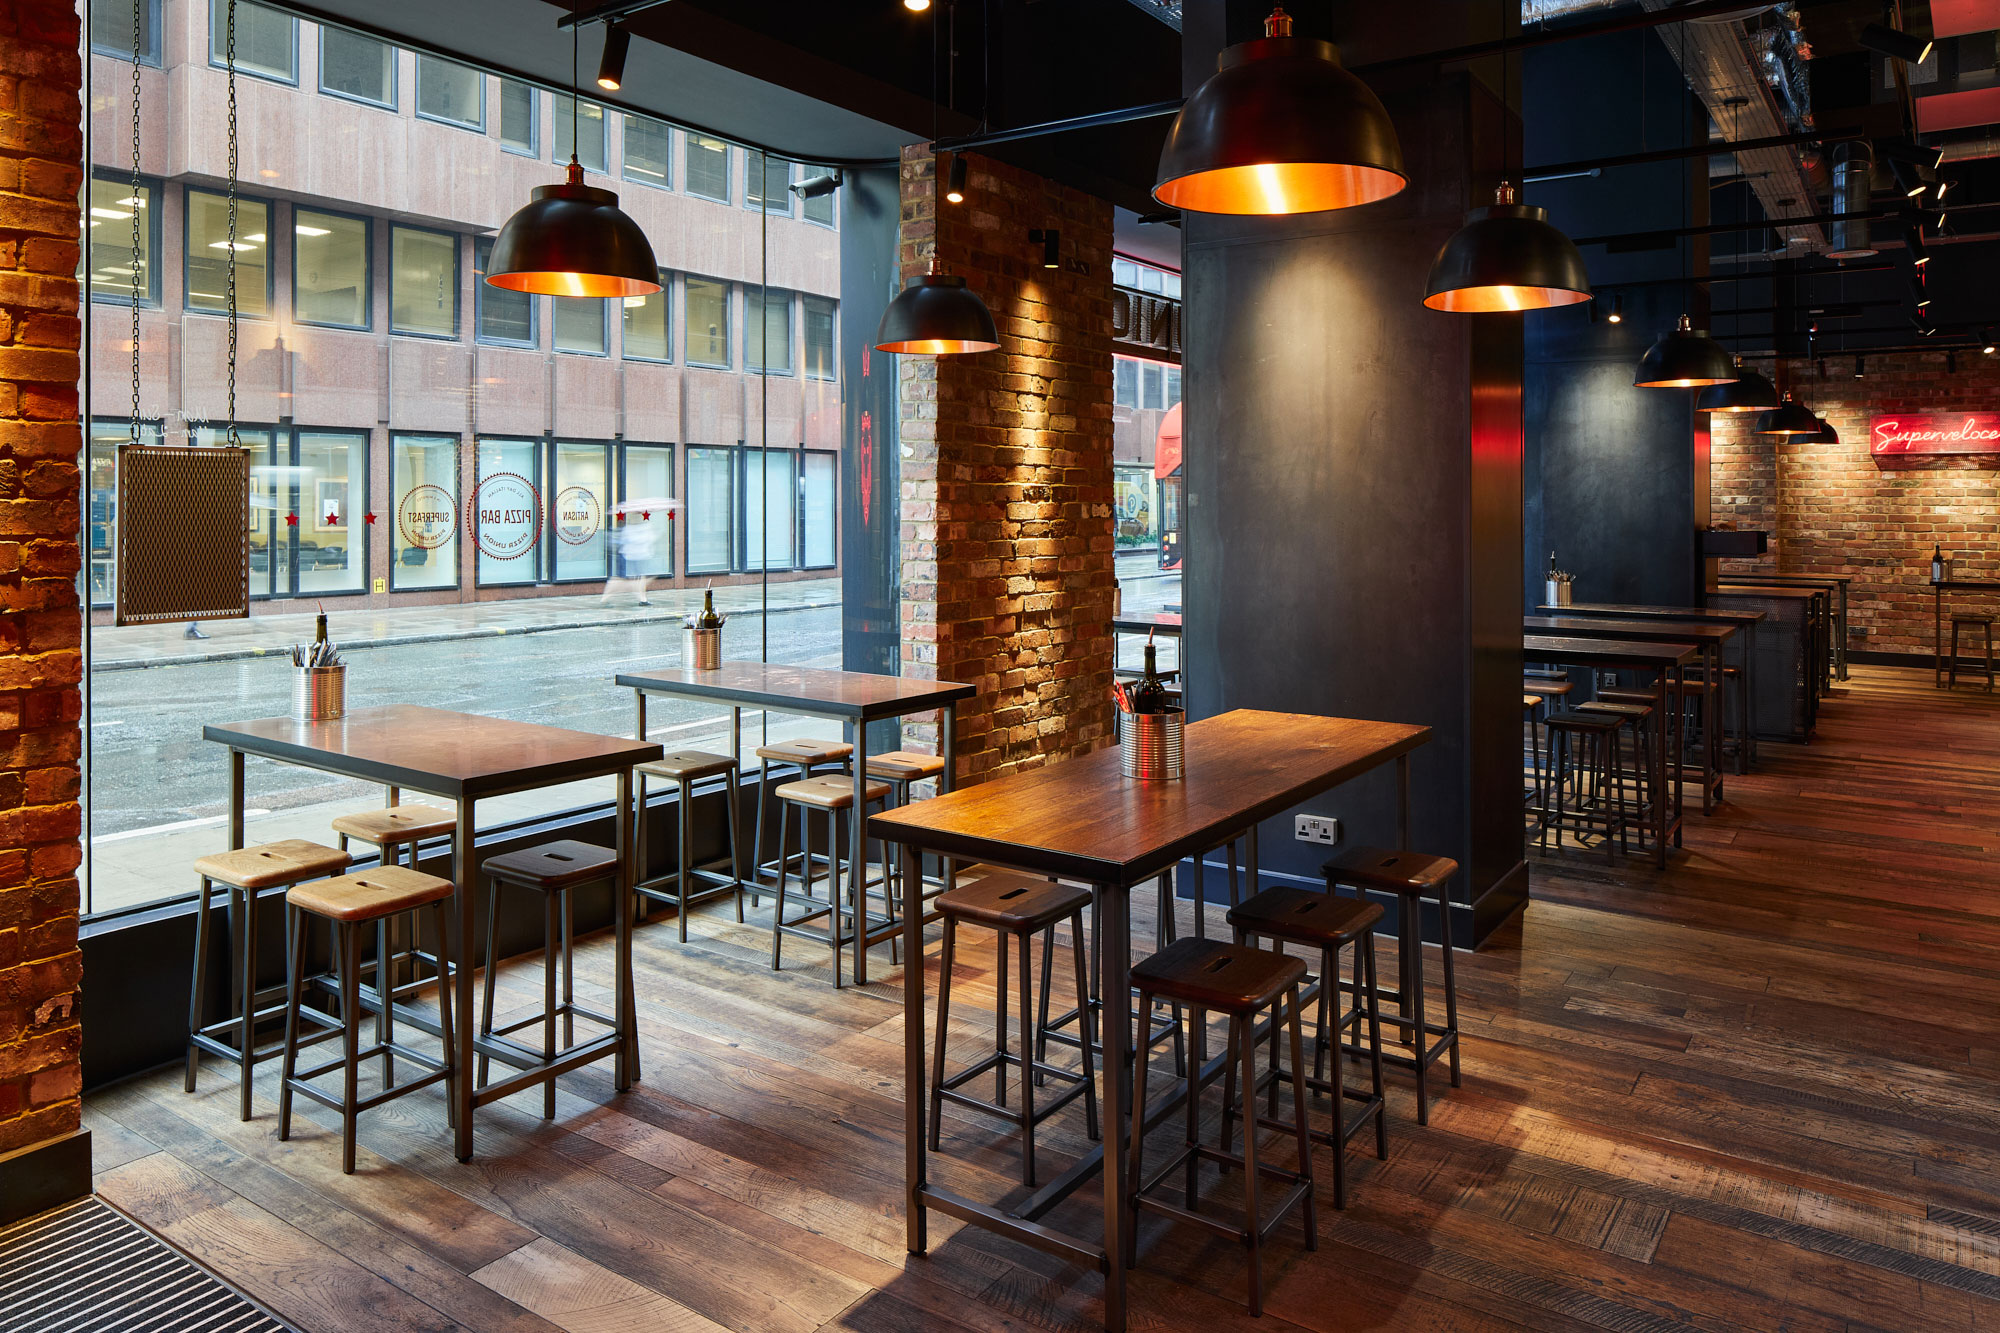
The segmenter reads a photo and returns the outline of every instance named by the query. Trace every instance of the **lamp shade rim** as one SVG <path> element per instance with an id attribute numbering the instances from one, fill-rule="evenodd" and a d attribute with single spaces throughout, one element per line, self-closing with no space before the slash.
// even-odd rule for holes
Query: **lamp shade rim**
<path id="1" fill-rule="evenodd" d="M 619 208 L 616 192 L 579 183 L 566 182 L 535 187 L 530 200 L 503 224 L 489 252 L 485 282 L 501 289 L 562 296 L 595 297 L 645 295 L 661 291 L 657 261 L 642 228 Z"/>

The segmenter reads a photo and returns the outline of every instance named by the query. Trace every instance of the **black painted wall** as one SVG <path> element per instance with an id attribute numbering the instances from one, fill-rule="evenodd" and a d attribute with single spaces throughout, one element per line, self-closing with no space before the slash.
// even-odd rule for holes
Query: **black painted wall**
<path id="1" fill-rule="evenodd" d="M 1444 315 L 1421 305 L 1423 283 L 1437 249 L 1458 226 L 1475 188 L 1490 198 L 1504 117 L 1500 105 L 1463 73 L 1388 93 L 1413 183 L 1398 197 L 1362 208 L 1286 219 L 1187 218 L 1184 222 L 1188 513 L 1185 585 L 1188 697 L 1196 716 L 1246 707 L 1427 723 L 1437 735 L 1412 761 L 1413 846 L 1452 856 L 1468 868 L 1454 888 L 1458 943 L 1487 933 L 1525 898 L 1519 806 L 1520 317 Z M 1347 844 L 1395 842 L 1394 771 L 1381 770 L 1308 805 L 1341 818 Z M 1266 874 L 1318 884 L 1326 849 L 1295 841 L 1290 812 L 1260 831 Z M 1204 78 L 1222 34 L 1189 7 L 1189 78 Z"/>

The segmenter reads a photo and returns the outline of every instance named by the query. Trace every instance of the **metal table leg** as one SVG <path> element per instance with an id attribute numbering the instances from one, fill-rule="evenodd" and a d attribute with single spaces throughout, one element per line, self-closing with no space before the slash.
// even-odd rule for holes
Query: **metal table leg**
<path id="1" fill-rule="evenodd" d="M 1127 1326 L 1126 1275 L 1127 1229 L 1133 1225 L 1128 1198 L 1133 1185 L 1128 1172 L 1128 1102 L 1132 1096 L 1131 1073 L 1127 1065 L 1134 1018 L 1129 976 L 1131 963 L 1129 892 L 1122 886 L 1095 885 L 1100 926 L 1100 994 L 1102 998 L 1103 1092 L 1101 1109 L 1103 1134 L 1105 1285 L 1104 1289 L 1105 1327 L 1108 1333 L 1123 1333 Z"/>
<path id="2" fill-rule="evenodd" d="M 1655 710 L 1656 742 L 1652 758 L 1654 805 L 1654 837 L 1656 866 L 1664 870 L 1667 860 L 1667 836 L 1670 802 L 1667 786 L 1667 771 L 1666 754 L 1669 742 L 1668 714 L 1670 710 L 1670 673 L 1663 668 L 1657 672 L 1660 688 L 1659 706 Z"/>
<path id="3" fill-rule="evenodd" d="M 940 778 L 939 791 L 943 793 L 955 790 L 956 708 L 955 702 L 940 710 L 941 736 L 941 757 L 944 762 L 944 770 Z M 941 865 L 941 877 L 944 888 L 947 892 L 956 887 L 956 860 L 945 856 Z M 912 900 L 904 896 L 905 912 Z M 913 956 L 905 953 L 906 960 Z"/>
<path id="4" fill-rule="evenodd" d="M 626 768 L 618 772 L 615 811 L 616 826 L 615 847 L 618 868 L 614 880 L 614 916 L 616 987 L 614 1016 L 622 1041 L 614 1061 L 614 1088 L 622 1094 L 640 1077 L 640 1060 L 636 1026 L 636 1001 L 633 960 L 633 924 L 636 875 L 633 860 L 633 822 L 635 818 L 632 769 Z"/>
<path id="5" fill-rule="evenodd" d="M 457 915 L 456 966 L 452 972 L 454 1009 L 460 1020 L 454 1027 L 451 1058 L 454 1074 L 448 1085 L 454 1105 L 454 1153 L 459 1162 L 469 1161 L 473 1154 L 473 1092 L 474 1042 L 479 1024 L 473 1020 L 474 1010 L 472 950 L 476 888 L 474 868 L 474 800 L 464 796 L 458 801 L 454 846 L 454 872 Z"/>
<path id="6" fill-rule="evenodd" d="M 904 969 L 904 1071 L 906 1159 L 906 1250 L 912 1254 L 923 1254 L 927 1248 L 927 1213 L 922 1199 L 927 1183 L 927 1168 L 924 1115 L 928 1100 L 924 1069 L 926 1020 L 926 1005 L 920 912 L 905 910 L 903 919 Z M 922 901 L 921 848 L 905 843 L 901 852 L 904 903 Z"/>
<path id="7" fill-rule="evenodd" d="M 866 852 L 867 722 L 858 720 L 852 727 L 853 750 L 853 804 L 849 850 L 850 873 L 849 883 L 854 899 L 854 956 L 853 973 L 855 985 L 864 986 L 868 983 L 868 908 L 866 878 Z M 837 925 L 840 917 L 837 910 L 830 919 Z M 837 870 L 829 884 L 838 885 Z M 922 903 L 920 896 L 914 900 L 906 900 L 906 909 L 909 902 Z M 837 849 L 829 846 L 830 855 L 837 853 Z"/>

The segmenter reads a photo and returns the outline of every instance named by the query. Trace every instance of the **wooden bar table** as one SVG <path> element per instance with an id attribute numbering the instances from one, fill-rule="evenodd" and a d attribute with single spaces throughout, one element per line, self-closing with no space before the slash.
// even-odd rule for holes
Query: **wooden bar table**
<path id="1" fill-rule="evenodd" d="M 1133 887 L 1301 802 L 1394 760 L 1400 792 L 1399 846 L 1408 846 L 1408 755 L 1431 737 L 1427 726 L 1240 710 L 1190 724 L 1184 733 L 1185 779 L 1145 783 L 1122 777 L 1117 746 L 876 815 L 868 825 L 872 837 L 904 845 L 905 897 L 918 891 L 922 851 L 1090 884 L 1097 901 L 1104 1081 L 1101 1112 L 1110 1162 L 1102 1145 L 1010 1212 L 929 1184 L 925 1132 L 926 995 L 920 929 L 915 915 L 905 913 L 904 1073 L 908 1250 L 919 1255 L 927 1248 L 926 1213 L 931 1208 L 1105 1273 L 1105 1328 L 1121 1333 L 1127 1323 L 1125 1252 L 1131 1182 L 1126 1175 L 1132 1030 L 1130 896 Z M 1102 1238 L 1075 1238 L 1037 1220 L 1100 1171 L 1104 1177 Z M 1185 1087 L 1149 1112 L 1149 1124 L 1160 1123 L 1185 1099 Z"/>
<path id="2" fill-rule="evenodd" d="M 1636 619 L 1732 625 L 1743 631 L 1744 641 L 1740 648 L 1747 714 L 1744 748 L 1753 766 L 1757 758 L 1757 666 L 1759 629 L 1770 613 L 1755 609 L 1657 606 L 1644 604 L 1577 603 L 1563 606 L 1542 605 L 1538 609 L 1541 614 L 1575 617 L 1618 619 Z"/>
<path id="3" fill-rule="evenodd" d="M 1763 585 L 1718 587 L 1705 594 L 1709 604 L 1720 609 L 1753 609 L 1767 611 L 1768 617 L 1760 632 L 1760 652 L 1765 659 L 1760 686 L 1763 697 L 1759 708 L 1764 737 L 1806 743 L 1815 729 L 1823 675 L 1820 657 L 1819 607 L 1829 596 L 1824 590 Z"/>
<path id="4" fill-rule="evenodd" d="M 1840 653 L 1836 641 L 1845 632 L 1837 624 L 1836 596 L 1840 590 L 1833 580 L 1787 579 L 1780 577 L 1769 578 L 1722 578 L 1714 591 L 1723 594 L 1741 591 L 1753 594 L 1775 590 L 1804 592 L 1811 596 L 1814 632 L 1812 659 L 1818 695 L 1823 696 L 1831 689 L 1836 677 Z"/>
<path id="5" fill-rule="evenodd" d="M 1839 575 L 1760 575 L 1755 576 L 1725 577 L 1719 581 L 1724 586 L 1744 585 L 1830 587 L 1834 594 L 1834 636 L 1832 646 L 1833 663 L 1837 678 L 1843 681 L 1849 679 L 1848 644 L 1849 587 L 1855 580 L 1855 576 Z"/>
<path id="6" fill-rule="evenodd" d="M 1672 782 L 1667 782 L 1667 701 L 1687 662 L 1696 655 L 1697 648 L 1687 644 L 1528 634 L 1523 636 L 1523 662 L 1551 662 L 1569 666 L 1600 667 L 1649 673 L 1657 677 L 1663 706 L 1655 709 L 1656 726 L 1652 760 L 1651 790 L 1655 793 L 1653 831 L 1657 867 L 1665 869 L 1669 837 L 1678 846 L 1682 840 L 1684 763 L 1679 747 L 1674 747 Z M 1660 799 L 1660 793 L 1670 793 L 1670 799 Z"/>
<path id="7" fill-rule="evenodd" d="M 282 717 L 203 727 L 203 738 L 230 748 L 229 847 L 244 846 L 244 764 L 247 755 L 452 800 L 456 805 L 454 877 L 457 932 L 454 978 L 454 1152 L 460 1162 L 472 1158 L 473 1109 L 612 1055 L 615 1087 L 622 1093 L 640 1076 L 632 968 L 633 872 L 629 850 L 633 767 L 662 756 L 661 745 L 407 704 L 351 709 L 342 719 L 312 722 Z M 614 908 L 617 1031 L 578 1044 L 552 1061 L 528 1060 L 511 1044 L 481 1040 L 474 1019 L 474 961 L 471 954 L 476 896 L 475 808 L 480 799 L 606 776 L 616 778 L 615 839 L 620 865 Z M 472 1082 L 475 1054 L 486 1054 L 518 1071 L 475 1092 Z M 397 1015 L 436 1033 L 436 1023 L 399 1009 Z"/>
<path id="8" fill-rule="evenodd" d="M 1720 705 L 1722 692 L 1722 647 L 1739 632 L 1735 626 L 1657 620 L 1551 616 L 1524 617 L 1524 632 L 1531 634 L 1589 637 L 1692 645 L 1702 651 L 1704 668 L 1702 740 L 1703 758 L 1703 814 L 1710 814 L 1723 791 L 1719 762 Z"/>
<path id="9" fill-rule="evenodd" d="M 1945 661 L 1943 655 L 1943 598 L 1947 591 L 1960 591 L 1980 593 L 2000 593 L 2000 581 L 1960 580 L 1931 581 L 1934 592 L 1934 646 L 1935 686 L 1942 689 L 1945 679 Z"/>
<path id="10" fill-rule="evenodd" d="M 635 690 L 637 737 L 646 737 L 648 695 L 704 700 L 731 706 L 732 754 L 741 763 L 741 713 L 744 706 L 839 720 L 854 751 L 852 758 L 854 797 L 851 831 L 856 880 L 857 922 L 853 970 L 856 984 L 867 984 L 868 933 L 865 889 L 859 882 L 865 845 L 867 722 L 935 710 L 940 716 L 941 757 L 945 763 L 939 791 L 951 791 L 955 781 L 955 705 L 977 693 L 972 685 L 750 661 L 726 661 L 713 671 L 684 667 L 615 675 L 615 684 Z M 944 875 L 948 886 L 954 869 L 947 863 Z M 921 896 L 904 901 L 922 903 Z M 922 912 L 904 914 L 920 919 Z"/>

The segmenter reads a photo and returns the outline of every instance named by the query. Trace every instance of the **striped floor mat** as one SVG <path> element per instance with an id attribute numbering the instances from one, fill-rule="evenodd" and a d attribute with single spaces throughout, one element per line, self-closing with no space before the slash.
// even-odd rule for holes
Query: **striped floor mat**
<path id="1" fill-rule="evenodd" d="M 0 1329 L 10 1333 L 291 1333 L 284 1325 L 123 1215 L 92 1196 L 0 1231 Z"/>

